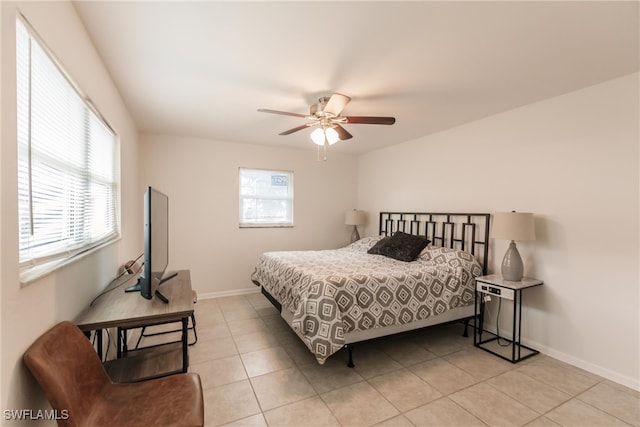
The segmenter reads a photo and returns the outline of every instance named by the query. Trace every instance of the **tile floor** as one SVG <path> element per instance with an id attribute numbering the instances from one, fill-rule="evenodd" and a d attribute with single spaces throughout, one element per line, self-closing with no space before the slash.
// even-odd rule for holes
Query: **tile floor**
<path id="1" fill-rule="evenodd" d="M 474 347 L 472 338 L 461 337 L 462 325 L 456 324 L 436 327 L 359 346 L 354 351 L 355 369 L 346 368 L 346 351 L 341 351 L 321 366 L 261 294 L 201 300 L 196 304 L 198 343 L 190 348 L 190 371 L 199 373 L 203 382 L 206 426 L 521 426 L 640 426 L 640 393 L 544 355 L 538 355 L 514 365 Z M 146 344 L 160 338 L 145 338 Z"/>

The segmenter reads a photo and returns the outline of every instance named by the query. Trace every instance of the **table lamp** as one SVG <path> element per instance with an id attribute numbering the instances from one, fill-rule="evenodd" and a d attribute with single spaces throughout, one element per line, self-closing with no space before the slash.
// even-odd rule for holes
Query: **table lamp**
<path id="1" fill-rule="evenodd" d="M 517 249 L 515 240 L 528 241 L 535 239 L 534 219 L 532 213 L 517 212 L 513 211 L 511 212 L 499 212 L 493 214 L 493 218 L 492 237 L 496 239 L 511 240 L 509 247 L 504 256 L 501 268 L 501 272 L 504 280 L 513 281 L 521 281 L 524 270 L 522 259 Z"/>
<path id="2" fill-rule="evenodd" d="M 351 243 L 352 243 L 360 239 L 360 236 L 357 227 L 359 225 L 363 225 L 365 222 L 365 211 L 355 210 L 346 211 L 345 220 L 345 225 L 353 225 L 353 231 L 351 235 Z"/>

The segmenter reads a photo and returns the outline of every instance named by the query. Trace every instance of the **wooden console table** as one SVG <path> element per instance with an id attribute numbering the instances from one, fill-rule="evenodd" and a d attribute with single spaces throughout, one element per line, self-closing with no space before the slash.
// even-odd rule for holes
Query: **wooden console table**
<path id="1" fill-rule="evenodd" d="M 161 284 L 161 292 L 170 300 L 167 305 L 155 296 L 150 300 L 144 299 L 138 292 L 124 293 L 124 287 L 114 290 L 103 295 L 77 317 L 74 322 L 87 336 L 95 330 L 97 351 L 102 360 L 102 329 L 117 328 L 118 332 L 117 340 L 118 344 L 117 359 L 105 361 L 105 368 L 114 382 L 129 382 L 158 377 L 180 372 L 188 372 L 188 338 L 187 334 L 188 320 L 194 313 L 194 304 L 189 270 L 179 270 L 177 276 Z M 134 350 L 128 350 L 126 346 L 126 330 L 174 322 L 182 322 L 182 341 Z M 124 337 L 124 350 L 120 346 L 121 336 Z"/>

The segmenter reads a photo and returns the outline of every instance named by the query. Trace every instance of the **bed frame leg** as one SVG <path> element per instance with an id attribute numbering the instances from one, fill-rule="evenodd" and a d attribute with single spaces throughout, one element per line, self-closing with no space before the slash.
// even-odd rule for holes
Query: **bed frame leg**
<path id="1" fill-rule="evenodd" d="M 347 345 L 346 345 L 348 352 L 348 361 L 347 366 L 350 368 L 354 368 L 355 366 L 353 362 L 353 346 Z"/>
<path id="2" fill-rule="evenodd" d="M 465 319 L 464 320 L 464 326 L 463 337 L 469 337 L 468 330 L 469 322 L 469 318 Z"/>

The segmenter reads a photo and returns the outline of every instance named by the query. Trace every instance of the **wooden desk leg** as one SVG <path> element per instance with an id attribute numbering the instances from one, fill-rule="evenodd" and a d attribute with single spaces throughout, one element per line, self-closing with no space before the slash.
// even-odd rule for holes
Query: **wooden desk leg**
<path id="1" fill-rule="evenodd" d="M 188 369 L 188 317 L 184 317 L 182 320 L 182 342 L 183 372 L 186 373 Z"/>

